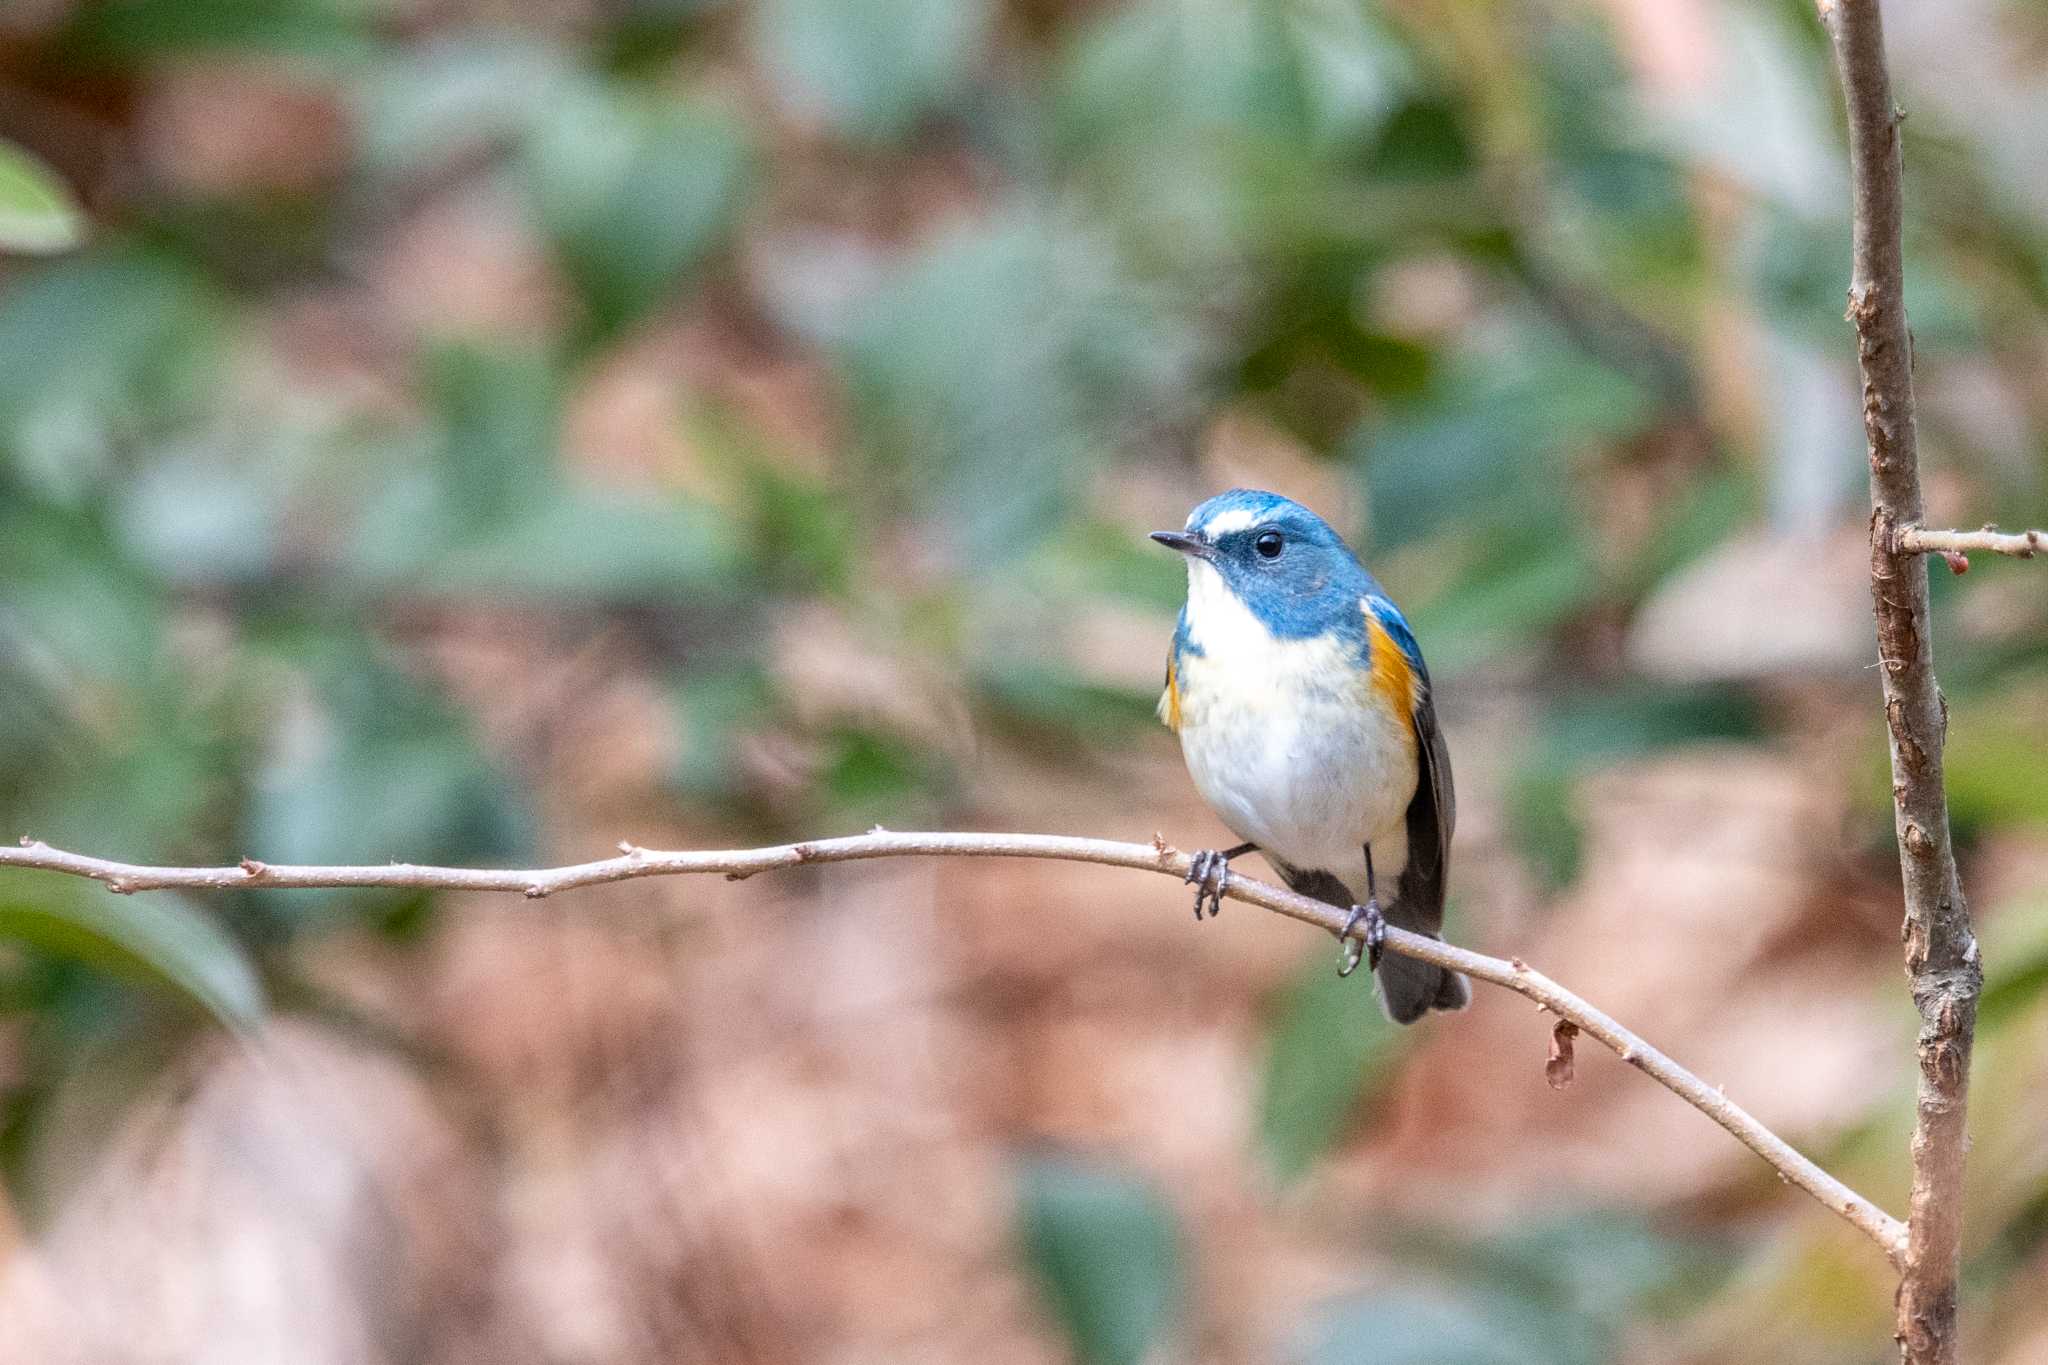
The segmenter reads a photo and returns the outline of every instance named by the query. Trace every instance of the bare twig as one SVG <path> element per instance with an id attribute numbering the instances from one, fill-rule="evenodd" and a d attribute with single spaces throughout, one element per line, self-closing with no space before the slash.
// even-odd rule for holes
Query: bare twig
<path id="1" fill-rule="evenodd" d="M 866 834 L 747 850 L 674 852 L 622 844 L 618 857 L 562 867 L 525 870 L 470 869 L 401 864 L 362 866 L 292 866 L 247 860 L 229 867 L 154 867 L 116 862 L 61 850 L 33 840 L 0 850 L 0 865 L 88 877 L 122 893 L 174 888 L 197 889 L 378 887 L 513 892 L 536 898 L 575 888 L 661 875 L 720 874 L 734 881 L 773 869 L 894 857 L 1015 857 L 1075 861 L 1186 876 L 1192 859 L 1160 840 L 1136 844 L 1081 837 L 990 833 L 899 833 L 877 829 Z M 1720 1092 L 1594 1006 L 1518 960 L 1489 957 L 1389 926 L 1385 949 L 1455 970 L 1516 992 L 1595 1039 L 1716 1122 L 1797 1186 L 1874 1240 L 1896 1265 L 1904 1252 L 1904 1225 L 1811 1161 Z M 1344 928 L 1344 910 L 1234 873 L 1228 877 L 1224 895 L 1336 932 Z"/>
<path id="2" fill-rule="evenodd" d="M 2000 532 L 1995 527 L 1987 526 L 1977 531 L 1932 530 L 1905 524 L 1896 529 L 1895 548 L 1899 554 L 1966 554 L 1974 552 L 1999 554 L 2028 560 L 2048 549 L 2048 533 L 2032 529 L 2015 533 Z"/>
<path id="3" fill-rule="evenodd" d="M 1933 672 L 1926 562 L 1907 548 L 1940 549 L 1918 526 L 1923 514 L 1915 431 L 1911 338 L 1904 305 L 1899 113 L 1892 101 L 1878 0 L 1818 0 L 1847 105 L 1853 208 L 1852 272 L 1848 315 L 1856 328 L 1870 469 L 1872 579 L 1904 891 L 1905 962 L 1921 1021 L 1908 1244 L 1897 1301 L 1897 1336 L 1908 1365 L 1953 1365 L 1958 1356 L 1956 1319 L 1968 1074 L 1982 974 L 1979 953 L 1953 857 L 1942 764 L 1947 711 Z"/>

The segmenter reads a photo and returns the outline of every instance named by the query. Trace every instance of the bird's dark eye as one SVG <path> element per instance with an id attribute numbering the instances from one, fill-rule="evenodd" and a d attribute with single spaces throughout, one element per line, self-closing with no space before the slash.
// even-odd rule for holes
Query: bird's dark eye
<path id="1" fill-rule="evenodd" d="M 1284 544 L 1282 535 L 1276 531 L 1267 531 L 1260 534 L 1254 542 L 1255 551 L 1265 559 L 1275 559 L 1281 554 Z"/>

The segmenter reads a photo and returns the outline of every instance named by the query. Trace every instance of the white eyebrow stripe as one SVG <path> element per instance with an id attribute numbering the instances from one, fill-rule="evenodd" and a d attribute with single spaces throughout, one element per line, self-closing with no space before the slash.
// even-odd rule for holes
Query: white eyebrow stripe
<path id="1" fill-rule="evenodd" d="M 1199 529 L 1212 540 L 1250 527 L 1259 519 L 1254 510 L 1247 508 L 1233 508 L 1213 517 Z"/>

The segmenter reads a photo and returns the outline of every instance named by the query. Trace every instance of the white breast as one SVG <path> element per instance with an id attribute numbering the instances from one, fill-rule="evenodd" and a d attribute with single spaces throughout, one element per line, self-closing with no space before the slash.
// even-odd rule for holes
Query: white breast
<path id="1" fill-rule="evenodd" d="M 1184 651 L 1177 670 L 1183 753 L 1197 788 L 1232 830 L 1295 867 L 1332 871 L 1364 895 L 1364 844 L 1373 844 L 1374 869 L 1383 895 L 1406 863 L 1406 841 L 1402 823 L 1418 779 L 1413 724 L 1375 702 L 1363 663 L 1352 646 L 1332 635 L 1302 640 L 1277 639 L 1236 597 L 1212 566 L 1190 561 L 1188 623 L 1190 640 L 1202 652 Z"/>

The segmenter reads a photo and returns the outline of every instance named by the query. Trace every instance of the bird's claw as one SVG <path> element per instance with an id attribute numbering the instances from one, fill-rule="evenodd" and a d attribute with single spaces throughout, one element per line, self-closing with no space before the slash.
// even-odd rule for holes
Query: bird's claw
<path id="1" fill-rule="evenodd" d="M 1228 858 L 1223 851 L 1213 849 L 1195 852 L 1184 881 L 1195 886 L 1194 913 L 1198 922 L 1204 918 L 1204 905 L 1208 906 L 1208 917 L 1212 918 L 1220 914 L 1221 904 L 1229 873 Z"/>
<path id="2" fill-rule="evenodd" d="M 1380 963 L 1385 939 L 1386 923 L 1375 898 L 1369 898 L 1365 904 L 1352 906 L 1340 935 L 1342 955 L 1338 975 L 1347 978 L 1363 960 L 1368 961 L 1371 970 L 1376 971 Z M 1366 925 L 1362 944 L 1352 938 L 1353 932 L 1362 921 Z"/>

